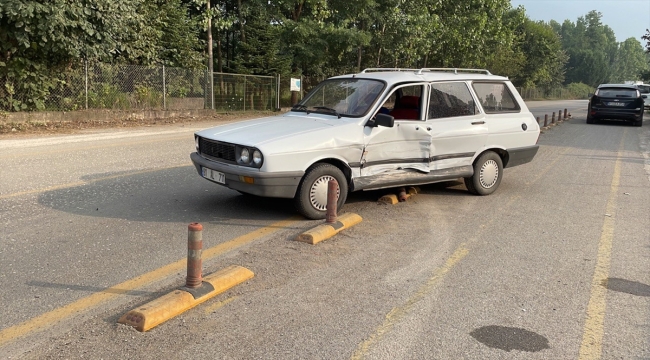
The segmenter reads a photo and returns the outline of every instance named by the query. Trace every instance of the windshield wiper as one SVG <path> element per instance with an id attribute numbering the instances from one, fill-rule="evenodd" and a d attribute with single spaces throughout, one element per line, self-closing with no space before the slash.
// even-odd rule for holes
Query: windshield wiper
<path id="1" fill-rule="evenodd" d="M 341 116 L 335 109 L 329 107 L 321 106 L 315 106 L 314 109 L 323 110 L 329 111 L 334 113 L 340 120 Z"/>
<path id="2" fill-rule="evenodd" d="M 291 110 L 294 111 L 304 111 L 308 113 L 309 113 L 307 106 L 298 104 L 297 104 L 293 106 Z"/>

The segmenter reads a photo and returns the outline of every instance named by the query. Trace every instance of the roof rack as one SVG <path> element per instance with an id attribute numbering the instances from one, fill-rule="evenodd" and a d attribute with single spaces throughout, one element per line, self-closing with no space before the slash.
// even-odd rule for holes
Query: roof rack
<path id="1" fill-rule="evenodd" d="M 398 71 L 396 72 L 403 71 L 417 71 L 420 69 L 402 68 L 367 68 L 360 72 L 362 73 L 384 71 Z"/>
<path id="2" fill-rule="evenodd" d="M 423 68 L 419 69 L 407 68 L 367 68 L 360 72 L 363 73 L 384 71 L 393 71 L 397 72 L 406 71 L 413 71 L 420 75 L 426 72 L 443 71 L 450 72 L 454 72 L 454 74 L 463 73 L 469 73 L 473 72 L 482 73 L 488 75 L 493 75 L 490 71 L 486 69 L 480 69 L 458 68 Z"/>
<path id="3" fill-rule="evenodd" d="M 485 69 L 480 69 L 460 68 L 423 68 L 418 71 L 418 74 L 421 74 L 426 71 L 445 71 L 454 72 L 454 74 L 458 74 L 460 72 L 466 73 L 470 72 L 474 72 L 483 73 L 487 75 L 492 75 L 492 74 L 489 70 Z"/>

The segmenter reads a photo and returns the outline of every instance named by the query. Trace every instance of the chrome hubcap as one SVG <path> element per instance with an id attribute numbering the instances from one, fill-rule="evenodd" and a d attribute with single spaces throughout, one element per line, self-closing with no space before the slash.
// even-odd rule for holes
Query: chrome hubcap
<path id="1" fill-rule="evenodd" d="M 493 160 L 487 160 L 482 166 L 480 170 L 480 176 L 479 180 L 483 188 L 489 189 L 495 185 L 499 176 L 499 171 L 498 164 Z"/>
<path id="2" fill-rule="evenodd" d="M 311 205 L 316 209 L 320 211 L 325 211 L 327 207 L 327 198 L 328 184 L 330 180 L 335 180 L 335 178 L 329 175 L 324 175 L 315 180 L 311 186 L 309 196 Z M 339 198 L 340 190 L 337 186 L 337 199 Z"/>

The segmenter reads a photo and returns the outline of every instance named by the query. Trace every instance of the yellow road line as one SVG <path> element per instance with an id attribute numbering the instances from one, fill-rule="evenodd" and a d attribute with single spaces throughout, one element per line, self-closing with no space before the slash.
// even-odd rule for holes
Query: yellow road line
<path id="1" fill-rule="evenodd" d="M 444 265 L 434 270 L 433 275 L 427 281 L 405 304 L 400 307 L 393 308 L 386 316 L 384 321 L 376 332 L 358 346 L 351 358 L 354 360 L 363 359 L 370 347 L 376 343 L 397 323 L 403 319 L 414 306 L 418 302 L 424 298 L 451 269 L 467 255 L 469 251 L 465 246 L 465 244 L 461 244 L 455 251 L 446 261 Z"/>
<path id="2" fill-rule="evenodd" d="M 99 304 L 138 288 L 162 279 L 173 274 L 183 270 L 186 266 L 186 259 L 182 259 L 172 263 L 89 296 L 85 297 L 65 306 L 56 309 L 38 316 L 27 321 L 0 331 L 0 347 L 15 339 L 40 330 L 79 313 Z M 302 218 L 295 216 L 254 231 L 208 249 L 203 252 L 203 259 L 208 260 L 249 243 L 261 237 L 269 235 L 294 223 Z"/>
<path id="3" fill-rule="evenodd" d="M 204 313 L 209 314 L 235 300 L 239 297 L 238 296 L 236 296 L 217 302 L 208 306 L 204 308 Z"/>
<path id="4" fill-rule="evenodd" d="M 601 236 L 598 247 L 597 262 L 595 268 L 591 286 L 591 295 L 588 305 L 582 341 L 579 354 L 579 360 L 594 359 L 600 359 L 602 352 L 602 342 L 604 331 L 604 321 L 606 306 L 607 281 L 611 263 L 611 255 L 615 222 L 617 195 L 620 182 L 622 149 L 624 148 L 625 138 L 627 134 L 626 128 L 620 143 L 611 184 L 609 197 L 606 207 L 606 215 L 601 232 Z"/>
<path id="5" fill-rule="evenodd" d="M 122 177 L 138 175 L 160 171 L 192 166 L 192 163 L 188 163 L 181 165 L 175 165 L 166 167 L 144 170 L 122 173 L 114 175 L 93 179 L 86 181 L 81 181 L 48 187 L 3 195 L 0 195 L 0 200 L 10 198 L 33 194 L 41 193 L 49 191 L 58 190 L 80 186 L 102 181 L 114 179 Z"/>

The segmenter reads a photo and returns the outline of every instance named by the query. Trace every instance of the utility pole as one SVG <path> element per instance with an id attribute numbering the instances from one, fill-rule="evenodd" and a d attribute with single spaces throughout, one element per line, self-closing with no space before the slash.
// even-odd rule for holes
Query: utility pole
<path id="1" fill-rule="evenodd" d="M 209 79 L 210 99 L 210 103 L 211 107 L 210 108 L 214 110 L 214 86 L 213 51 L 212 28 L 211 22 L 210 1 L 212 0 L 207 0 L 208 25 L 207 33 L 208 39 L 208 58 L 209 56 L 208 65 Z"/>

